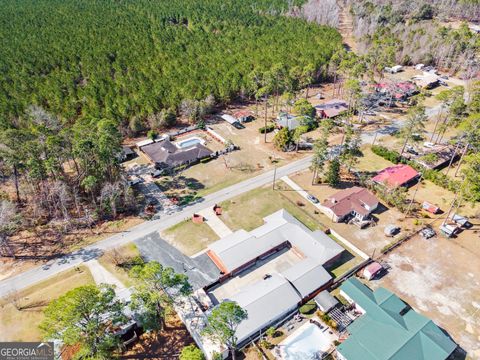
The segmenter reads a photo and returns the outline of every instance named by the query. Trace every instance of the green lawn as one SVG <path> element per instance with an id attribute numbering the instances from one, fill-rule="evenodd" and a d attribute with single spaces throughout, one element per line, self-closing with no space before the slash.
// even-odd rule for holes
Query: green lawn
<path id="1" fill-rule="evenodd" d="M 304 224 L 311 230 L 324 229 L 321 223 L 316 219 L 315 208 L 294 191 L 284 190 L 283 182 L 276 183 L 276 190 L 272 190 L 271 186 L 255 189 L 230 200 L 228 200 L 220 204 L 223 208 L 222 219 L 229 228 L 233 230 L 243 229 L 247 231 L 253 230 L 263 224 L 263 218 L 281 209 L 286 210 Z M 301 202 L 303 206 L 298 206 L 297 201 Z"/>
<path id="2" fill-rule="evenodd" d="M 99 263 L 104 267 L 122 282 L 125 286 L 129 287 L 133 285 L 133 280 L 129 277 L 128 272 L 133 265 L 135 258 L 139 258 L 140 254 L 135 244 L 131 243 L 115 249 L 106 252 L 98 259 Z"/>
<path id="3" fill-rule="evenodd" d="M 219 239 L 218 235 L 205 223 L 199 224 L 195 224 L 190 219 L 181 222 L 162 232 L 161 235 L 183 253 L 188 256 L 190 256 L 206 248 L 211 243 Z"/>

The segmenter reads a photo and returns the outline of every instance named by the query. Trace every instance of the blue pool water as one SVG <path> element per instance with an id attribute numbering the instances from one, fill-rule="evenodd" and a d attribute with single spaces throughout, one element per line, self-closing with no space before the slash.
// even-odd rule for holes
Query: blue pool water
<path id="1" fill-rule="evenodd" d="M 192 139 L 187 139 L 183 141 L 181 141 L 177 143 L 180 148 L 185 148 L 190 147 L 199 143 L 201 143 L 201 140 L 197 138 L 190 138 Z"/>

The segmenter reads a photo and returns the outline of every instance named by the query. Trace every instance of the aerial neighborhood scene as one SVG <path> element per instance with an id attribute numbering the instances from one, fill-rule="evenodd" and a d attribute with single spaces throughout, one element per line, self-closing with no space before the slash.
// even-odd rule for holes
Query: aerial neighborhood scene
<path id="1" fill-rule="evenodd" d="M 266 360 L 480 360 L 480 0 L 37 0 L 5 0 L 0 3 L 0 339 L 0 360 L 99 359 Z"/>

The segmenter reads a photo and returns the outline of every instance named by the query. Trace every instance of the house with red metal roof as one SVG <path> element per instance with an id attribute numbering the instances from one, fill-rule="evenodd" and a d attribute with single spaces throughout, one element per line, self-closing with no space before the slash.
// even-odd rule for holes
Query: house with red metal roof
<path id="1" fill-rule="evenodd" d="M 372 179 L 373 182 L 390 188 L 396 188 L 402 186 L 408 186 L 419 177 L 419 173 L 409 165 L 400 164 L 394 166 L 388 167 L 382 170 L 374 177 Z"/>
<path id="2" fill-rule="evenodd" d="M 340 191 L 329 197 L 322 203 L 326 214 L 335 222 L 340 222 L 351 216 L 361 221 L 366 220 L 370 215 L 378 206 L 379 203 L 377 198 L 365 188 L 355 186 L 351 188 Z"/>

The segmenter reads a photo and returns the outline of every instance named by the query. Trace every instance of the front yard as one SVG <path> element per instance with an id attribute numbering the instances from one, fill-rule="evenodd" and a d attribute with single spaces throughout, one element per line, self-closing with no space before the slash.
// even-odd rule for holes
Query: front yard
<path id="1" fill-rule="evenodd" d="M 280 190 L 283 182 L 279 181 L 276 185 L 276 190 L 272 190 L 271 185 L 256 189 L 224 202 L 219 205 L 223 208 L 222 220 L 230 229 L 235 230 L 243 229 L 247 231 L 253 230 L 263 224 L 263 218 L 281 209 L 285 209 L 312 230 L 323 229 L 322 224 L 317 221 L 314 207 L 305 200 L 293 192 Z"/>
<path id="2" fill-rule="evenodd" d="M 140 257 L 140 253 L 134 243 L 130 243 L 126 245 L 107 251 L 98 259 L 99 263 L 109 271 L 127 287 L 134 286 L 133 280 L 129 277 L 128 273 L 132 266 L 143 263 Z"/>
<path id="3" fill-rule="evenodd" d="M 196 224 L 190 219 L 181 222 L 163 231 L 160 235 L 167 241 L 174 246 L 184 254 L 188 256 L 191 256 L 203 250 L 211 243 L 219 239 L 215 232 L 206 223 Z"/>
<path id="4" fill-rule="evenodd" d="M 82 266 L 63 272 L 56 275 L 27 289 L 12 294 L 6 298 L 0 299 L 0 341 L 41 341 L 41 333 L 38 327 L 43 318 L 43 310 L 51 301 L 61 296 L 70 290 L 83 285 L 94 284 L 94 280 L 88 269 Z"/>

